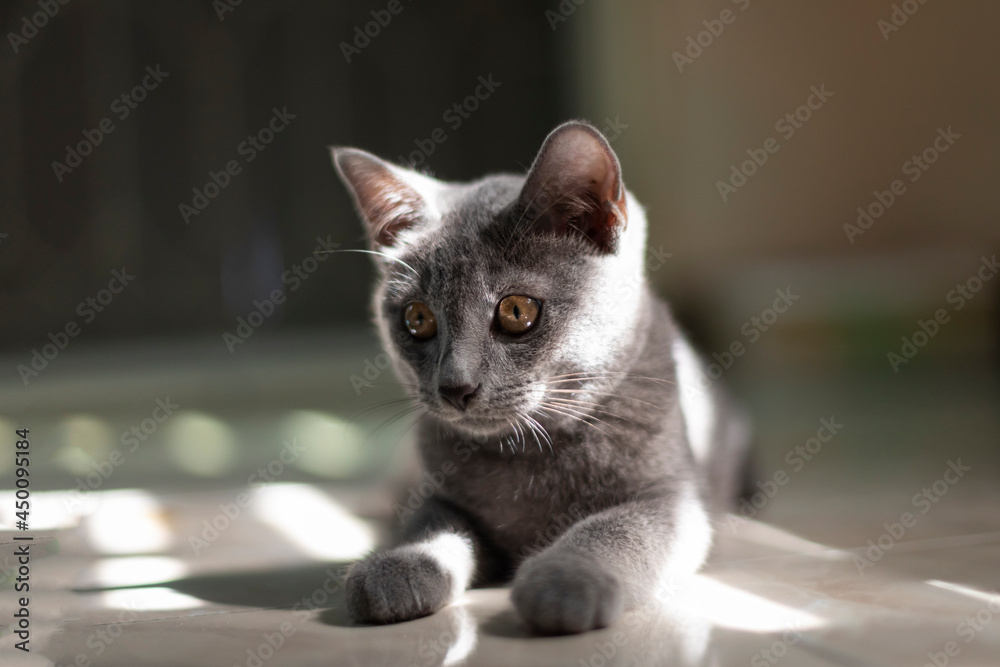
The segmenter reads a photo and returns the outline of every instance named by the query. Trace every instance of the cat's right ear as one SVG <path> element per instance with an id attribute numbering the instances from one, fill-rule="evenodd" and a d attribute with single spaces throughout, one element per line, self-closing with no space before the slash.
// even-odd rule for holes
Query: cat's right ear
<path id="1" fill-rule="evenodd" d="M 434 201 L 441 184 L 433 178 L 391 164 L 365 151 L 358 149 L 333 147 L 331 151 L 334 164 L 339 176 L 349 190 L 357 210 L 364 221 L 369 238 L 376 249 L 396 246 L 403 232 L 428 220 L 434 213 Z"/>
<path id="2" fill-rule="evenodd" d="M 546 139 L 528 174 L 520 196 L 520 203 L 525 211 L 523 218 L 538 229 L 546 229 L 561 234 L 580 234 L 602 253 L 612 254 L 617 252 L 619 238 L 627 223 L 626 197 L 619 161 L 605 137 L 591 124 L 581 121 L 570 121 L 554 129 Z"/>

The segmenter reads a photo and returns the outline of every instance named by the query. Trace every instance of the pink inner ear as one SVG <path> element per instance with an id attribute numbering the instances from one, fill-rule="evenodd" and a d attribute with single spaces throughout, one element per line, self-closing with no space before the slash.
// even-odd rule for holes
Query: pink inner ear
<path id="1" fill-rule="evenodd" d="M 420 222 L 426 207 L 426 201 L 392 169 L 391 165 L 368 153 L 355 149 L 338 149 L 335 155 L 335 161 L 342 178 L 349 187 L 358 209 L 365 221 L 370 238 L 375 246 L 391 246 L 396 245 L 400 232 Z"/>
<path id="2" fill-rule="evenodd" d="M 618 235 L 627 224 L 626 200 L 617 158 L 605 139 L 593 127 L 580 123 L 569 123 L 558 128 L 547 138 L 528 176 L 521 199 L 529 207 L 531 202 L 546 201 L 552 203 L 542 214 L 549 228 L 560 233 L 574 231 L 583 235 L 604 252 L 616 252 Z"/>
<path id="3" fill-rule="evenodd" d="M 373 195 L 362 202 L 364 216 L 369 223 L 369 231 L 374 242 L 381 246 L 392 246 L 397 242 L 399 233 L 414 225 L 419 221 L 424 203 L 419 195 L 403 183 L 391 175 L 373 188 Z"/>

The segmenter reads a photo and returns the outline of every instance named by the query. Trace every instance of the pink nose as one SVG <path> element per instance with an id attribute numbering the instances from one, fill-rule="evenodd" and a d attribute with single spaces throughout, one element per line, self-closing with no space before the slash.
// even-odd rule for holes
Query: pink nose
<path id="1" fill-rule="evenodd" d="M 482 384 L 475 386 L 467 385 L 449 386 L 443 386 L 439 387 L 439 391 L 442 397 L 457 409 L 462 411 L 466 410 L 468 403 L 477 392 Z"/>

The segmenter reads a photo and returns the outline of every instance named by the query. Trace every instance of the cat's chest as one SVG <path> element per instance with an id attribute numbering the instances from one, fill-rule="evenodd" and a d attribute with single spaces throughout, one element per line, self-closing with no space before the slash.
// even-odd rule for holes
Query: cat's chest
<path id="1" fill-rule="evenodd" d="M 501 457 L 469 456 L 466 460 L 456 457 L 444 460 L 434 456 L 424 456 L 429 470 L 447 468 L 452 472 L 444 477 L 441 492 L 475 518 L 480 525 L 500 547 L 517 556 L 524 556 L 547 545 L 577 521 L 627 498 L 632 487 L 626 470 L 616 470 L 614 465 L 587 456 L 549 455 L 530 456 L 512 454 Z"/>

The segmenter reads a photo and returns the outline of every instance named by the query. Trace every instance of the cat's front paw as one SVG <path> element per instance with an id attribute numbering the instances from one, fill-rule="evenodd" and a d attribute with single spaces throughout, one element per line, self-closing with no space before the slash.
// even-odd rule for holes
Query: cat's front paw
<path id="1" fill-rule="evenodd" d="M 415 550 L 402 548 L 375 554 L 356 564 L 348 575 L 345 586 L 347 608 L 352 617 L 359 622 L 380 624 L 400 622 L 432 614 L 450 602 L 452 587 L 450 577 L 432 557 Z"/>
<path id="2" fill-rule="evenodd" d="M 598 564 L 584 558 L 570 554 L 543 554 L 524 563 L 520 568 L 513 582 L 512 601 L 519 614 L 536 631 L 552 634 L 578 633 L 608 626 L 621 615 L 624 607 L 624 594 L 622 585 L 616 576 L 601 569 Z"/>

